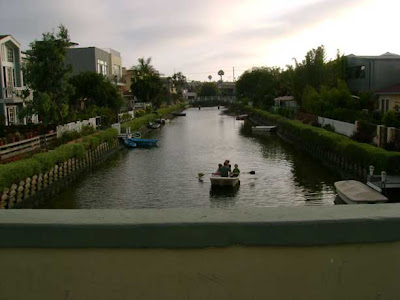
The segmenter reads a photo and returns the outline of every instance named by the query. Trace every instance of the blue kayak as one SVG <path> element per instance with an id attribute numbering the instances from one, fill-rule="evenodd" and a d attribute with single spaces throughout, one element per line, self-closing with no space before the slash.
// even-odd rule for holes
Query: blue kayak
<path id="1" fill-rule="evenodd" d="M 153 139 L 135 138 L 129 138 L 125 140 L 131 143 L 135 143 L 136 145 L 136 147 L 153 147 L 157 146 L 157 139 Z"/>
<path id="2" fill-rule="evenodd" d="M 124 144 L 129 148 L 136 148 L 137 146 L 137 144 L 135 142 L 131 141 L 128 139 L 124 139 Z"/>

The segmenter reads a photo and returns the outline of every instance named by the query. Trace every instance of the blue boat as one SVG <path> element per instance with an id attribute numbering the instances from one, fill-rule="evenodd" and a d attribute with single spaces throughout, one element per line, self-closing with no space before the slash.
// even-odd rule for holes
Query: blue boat
<path id="1" fill-rule="evenodd" d="M 153 139 L 135 138 L 129 138 L 125 139 L 127 142 L 136 144 L 136 147 L 153 147 L 157 146 L 157 139 Z"/>
<path id="2" fill-rule="evenodd" d="M 129 148 L 136 148 L 137 146 L 137 144 L 135 142 L 131 141 L 128 139 L 124 139 L 124 144 Z"/>

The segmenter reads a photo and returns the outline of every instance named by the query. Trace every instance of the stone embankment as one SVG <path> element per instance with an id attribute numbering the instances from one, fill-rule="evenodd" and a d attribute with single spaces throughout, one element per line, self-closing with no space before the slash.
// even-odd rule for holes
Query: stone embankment
<path id="1" fill-rule="evenodd" d="M 22 206 L 23 202 L 34 196 L 44 192 L 53 187 L 55 183 L 65 182 L 69 181 L 71 177 L 81 172 L 90 168 L 94 165 L 100 162 L 111 153 L 118 150 L 120 146 L 118 141 L 115 137 L 111 142 L 103 142 L 94 149 L 90 149 L 86 150 L 84 157 L 80 159 L 76 158 L 70 158 L 63 162 L 56 164 L 48 171 L 43 173 L 39 173 L 21 180 L 18 184 L 12 184 L 9 188 L 5 188 L 1 194 L 0 203 L 0 208 L 17 208 Z"/>

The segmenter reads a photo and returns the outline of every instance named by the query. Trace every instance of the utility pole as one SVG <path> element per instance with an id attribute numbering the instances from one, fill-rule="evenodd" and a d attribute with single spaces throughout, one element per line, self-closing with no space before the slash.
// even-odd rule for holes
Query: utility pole
<path id="1" fill-rule="evenodd" d="M 233 80 L 235 83 L 235 70 L 233 66 Z"/>

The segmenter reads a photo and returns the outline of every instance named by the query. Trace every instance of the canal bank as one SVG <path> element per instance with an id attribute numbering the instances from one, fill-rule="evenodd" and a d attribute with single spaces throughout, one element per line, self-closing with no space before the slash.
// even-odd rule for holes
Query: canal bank
<path id="1" fill-rule="evenodd" d="M 276 125 L 278 130 L 278 135 L 285 140 L 293 144 L 297 147 L 309 153 L 323 162 L 339 167 L 343 173 L 362 180 L 366 180 L 368 172 L 369 166 L 373 165 L 378 173 L 385 171 L 389 174 L 393 175 L 400 174 L 400 152 L 392 152 L 367 144 L 357 142 L 345 136 L 318 127 L 314 127 L 300 122 L 288 119 L 279 115 L 270 113 L 262 110 L 240 105 L 233 105 L 230 109 L 241 113 L 245 112 L 251 115 L 250 118 L 257 123 L 263 124 Z"/>

